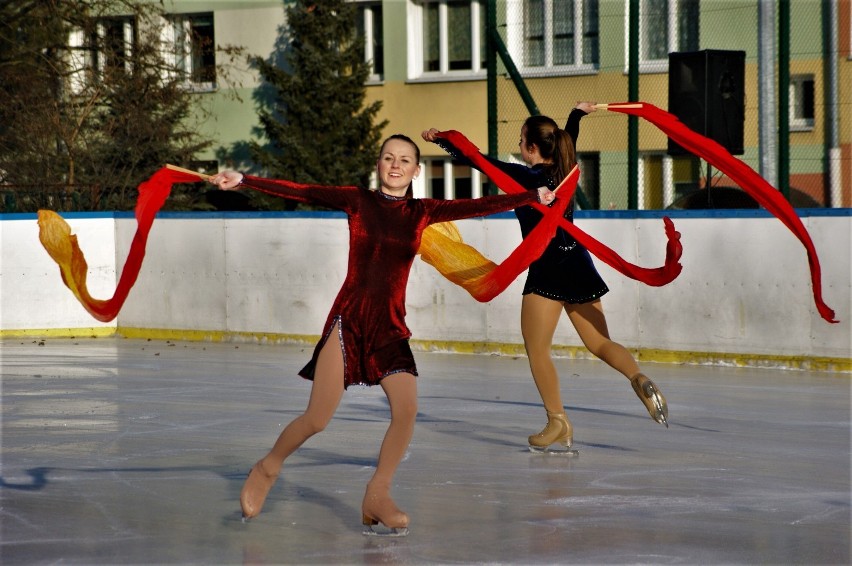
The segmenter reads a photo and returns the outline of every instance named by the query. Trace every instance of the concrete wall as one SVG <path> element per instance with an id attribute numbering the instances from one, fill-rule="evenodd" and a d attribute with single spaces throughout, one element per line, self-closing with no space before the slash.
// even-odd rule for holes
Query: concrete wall
<path id="1" fill-rule="evenodd" d="M 0 330 L 3 336 L 145 335 L 216 339 L 312 340 L 318 333 L 345 274 L 348 239 L 346 218 L 339 214 L 229 214 L 163 215 L 154 224 L 141 274 L 116 322 L 101 324 L 90 317 L 61 282 L 58 269 L 40 245 L 35 215 L 4 215 L 0 223 Z M 851 338 L 850 217 L 844 210 L 829 216 L 806 216 L 802 219 L 813 237 L 822 262 L 824 297 L 842 322 L 832 325 L 821 320 L 813 304 L 805 249 L 779 221 L 762 213 L 672 213 L 684 245 L 683 272 L 673 283 L 660 288 L 648 287 L 619 275 L 600 261 L 596 263 L 612 291 L 603 298 L 612 337 L 647 358 L 674 361 L 757 361 L 849 371 Z M 480 351 L 522 352 L 518 317 L 523 276 L 489 304 L 480 304 L 419 259 L 415 262 L 408 288 L 407 320 L 419 347 Z M 67 218 L 89 262 L 89 284 L 93 297 L 110 297 L 137 225 L 133 217 L 71 214 Z M 663 222 L 653 213 L 587 213 L 577 224 L 633 262 L 649 268 L 661 265 L 664 254 Z M 519 229 L 511 215 L 459 222 L 465 240 L 499 262 L 519 241 Z M 557 354 L 585 355 L 567 317 L 563 317 L 556 335 Z"/>

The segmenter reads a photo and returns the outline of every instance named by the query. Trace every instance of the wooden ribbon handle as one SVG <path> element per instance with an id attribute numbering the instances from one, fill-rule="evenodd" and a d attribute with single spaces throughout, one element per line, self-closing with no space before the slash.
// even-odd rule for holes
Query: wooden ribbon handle
<path id="1" fill-rule="evenodd" d="M 188 174 L 197 176 L 205 180 L 209 181 L 212 177 L 212 175 L 208 175 L 203 173 L 191 170 L 170 164 L 166 164 L 165 168 L 172 170 Z"/>
<path id="2" fill-rule="evenodd" d="M 642 108 L 642 104 L 612 104 L 602 103 L 600 104 L 596 104 L 593 106 L 597 109 L 601 109 L 606 110 L 611 106 L 615 108 L 633 108 L 635 109 Z"/>
<path id="3" fill-rule="evenodd" d="M 556 188 L 554 188 L 552 192 L 555 193 L 568 183 L 569 178 L 571 177 L 578 168 L 577 164 L 574 165 L 574 166 Z"/>

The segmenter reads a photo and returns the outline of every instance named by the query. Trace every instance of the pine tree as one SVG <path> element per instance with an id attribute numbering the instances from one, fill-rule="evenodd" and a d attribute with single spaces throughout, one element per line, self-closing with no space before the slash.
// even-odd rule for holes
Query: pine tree
<path id="1" fill-rule="evenodd" d="M 162 8 L 153 3 L 142 3 L 137 0 L 21 0 L 17 2 L 0 2 L 0 117 L 0 182 L 5 190 L 0 210 L 33 211 L 40 206 L 60 210 L 133 209 L 138 184 L 167 162 L 186 164 L 213 142 L 197 133 L 194 118 L 207 112 L 183 85 L 178 69 L 163 57 L 165 46 L 159 33 Z M 110 43 L 110 36 L 102 33 L 104 23 L 115 22 L 117 14 L 136 22 L 136 36 L 131 48 L 118 54 L 124 43 Z M 176 187 L 166 208 L 190 208 L 198 194 L 197 188 Z M 225 54 L 240 55 L 240 48 L 226 47 Z M 85 38 L 85 42 L 72 46 L 71 37 Z M 92 54 L 98 54 L 102 63 L 95 64 Z"/>
<path id="2" fill-rule="evenodd" d="M 254 61 L 273 96 L 260 107 L 258 114 L 268 144 L 251 143 L 250 149 L 253 160 L 263 167 L 266 175 L 307 183 L 367 186 L 376 161 L 382 130 L 387 122 L 373 123 L 382 104 L 377 101 L 365 107 L 365 84 L 370 72 L 370 65 L 363 60 L 363 38 L 355 36 L 355 6 L 342 0 L 298 0 L 286 10 L 289 36 L 284 39 L 288 47 L 283 55 L 284 69 L 272 62 L 255 57 Z M 283 200 L 277 206 L 287 206 Z"/>

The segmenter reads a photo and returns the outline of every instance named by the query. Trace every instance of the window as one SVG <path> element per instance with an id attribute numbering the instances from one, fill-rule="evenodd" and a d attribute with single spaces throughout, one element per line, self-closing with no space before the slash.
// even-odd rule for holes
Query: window
<path id="1" fill-rule="evenodd" d="M 640 0 L 639 29 L 639 51 L 640 67 L 647 71 L 665 71 L 667 67 L 668 53 L 678 51 L 688 52 L 699 50 L 699 0 Z M 625 14 L 626 19 L 629 9 L 628 4 Z M 629 40 L 625 33 L 625 41 Z"/>
<path id="2" fill-rule="evenodd" d="M 70 66 L 69 85 L 71 92 L 76 95 L 81 94 L 89 83 L 87 76 L 90 72 L 94 58 L 89 41 L 84 31 L 78 29 L 72 31 L 69 36 L 69 62 Z"/>
<path id="3" fill-rule="evenodd" d="M 132 71 L 132 57 L 136 36 L 135 20 L 130 17 L 101 18 L 94 26 L 94 32 L 88 33 L 81 29 L 73 30 L 69 35 L 70 67 L 70 89 L 75 94 L 80 94 L 93 81 L 99 81 L 114 73 L 128 73 Z"/>
<path id="4" fill-rule="evenodd" d="M 425 196 L 430 198 L 445 199 L 477 198 L 486 193 L 483 185 L 487 180 L 479 171 L 467 165 L 460 164 L 448 159 L 432 159 L 427 161 L 424 171 L 426 171 Z"/>
<path id="5" fill-rule="evenodd" d="M 598 0 L 521 0 L 507 5 L 507 43 L 515 61 L 525 73 L 548 72 L 562 72 L 574 70 L 590 70 L 597 67 L 599 60 Z"/>
<path id="6" fill-rule="evenodd" d="M 580 171 L 579 188 L 582 190 L 592 210 L 600 209 L 600 155 L 597 153 L 580 153 L 577 155 Z"/>
<path id="7" fill-rule="evenodd" d="M 415 5 L 410 23 L 412 27 L 410 36 L 416 38 L 410 55 L 410 67 L 412 77 L 436 78 L 444 76 L 451 77 L 484 73 L 484 44 L 485 30 L 484 3 L 477 0 L 426 0 Z"/>
<path id="8" fill-rule="evenodd" d="M 701 168 L 702 162 L 698 157 L 691 155 L 684 155 L 671 157 L 671 181 L 664 184 L 664 205 L 667 206 L 678 199 L 701 188 L 701 177 L 702 173 Z"/>
<path id="9" fill-rule="evenodd" d="M 790 110 L 789 121 L 790 129 L 799 131 L 808 130 L 812 130 L 814 126 L 814 111 L 815 107 L 814 88 L 814 79 L 813 75 L 796 75 L 790 77 L 789 94 L 789 106 Z"/>
<path id="10" fill-rule="evenodd" d="M 131 72 L 131 55 L 135 40 L 135 27 L 131 18 L 111 18 L 102 20 L 98 25 L 99 48 L 95 53 L 96 65 L 101 76 L 116 72 Z"/>
<path id="11" fill-rule="evenodd" d="M 638 198 L 638 209 L 643 210 L 663 209 L 684 196 L 692 193 L 700 187 L 701 161 L 693 155 L 671 156 L 655 153 L 645 153 L 639 161 L 640 172 L 639 176 L 640 184 Z"/>
<path id="12" fill-rule="evenodd" d="M 368 80 L 372 82 L 377 82 L 382 80 L 384 73 L 383 21 L 382 16 L 382 7 L 380 3 L 365 3 L 358 3 L 356 19 L 356 31 L 359 36 L 364 38 L 365 53 L 364 58 L 372 67 L 371 74 Z"/>
<path id="13" fill-rule="evenodd" d="M 200 89 L 215 89 L 216 78 L 215 43 L 213 13 L 204 14 L 182 14 L 171 18 L 170 23 L 163 28 L 164 40 L 168 49 L 168 58 L 176 71 L 187 85 Z"/>

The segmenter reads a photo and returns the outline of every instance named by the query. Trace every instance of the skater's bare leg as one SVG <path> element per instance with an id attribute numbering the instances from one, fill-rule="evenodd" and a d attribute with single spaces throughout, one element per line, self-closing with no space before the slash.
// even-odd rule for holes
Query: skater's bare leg
<path id="1" fill-rule="evenodd" d="M 598 299 L 591 302 L 579 304 L 565 304 L 565 310 L 583 343 L 589 351 L 629 379 L 639 373 L 640 369 L 635 359 L 629 351 L 620 344 L 611 340 L 608 331 L 607 323 L 601 301 Z"/>
<path id="2" fill-rule="evenodd" d="M 558 375 L 551 356 L 551 350 L 553 338 L 563 307 L 561 302 L 550 299 L 533 294 L 525 294 L 522 299 L 521 320 L 521 329 L 532 375 L 547 412 L 552 413 L 563 413 L 564 409 L 561 399 Z"/>
<path id="3" fill-rule="evenodd" d="M 635 392 L 655 421 L 668 427 L 668 410 L 665 398 L 654 383 L 642 373 L 635 359 L 626 348 L 610 339 L 601 301 L 596 300 L 589 303 L 566 305 L 565 309 L 581 339 L 588 349 L 592 353 L 629 379 Z"/>
<path id="4" fill-rule="evenodd" d="M 281 463 L 310 437 L 324 430 L 334 415 L 344 392 L 343 381 L 343 357 L 337 331 L 333 330 L 331 335 L 318 356 L 314 379 L 308 404 L 304 413 L 295 419 L 282 431 L 265 460 L 269 465 L 268 469 L 274 473 Z"/>
<path id="5" fill-rule="evenodd" d="M 391 413 L 391 421 L 382 443 L 375 472 L 367 487 L 362 505 L 363 523 L 370 525 L 379 522 L 390 528 L 404 528 L 408 526 L 409 516 L 397 508 L 390 495 L 391 484 L 395 473 L 406 452 L 413 434 L 417 411 L 417 389 L 415 376 L 409 373 L 397 373 L 386 377 L 380 382 L 389 402 Z"/>
<path id="6" fill-rule="evenodd" d="M 561 398 L 559 378 L 551 356 L 552 340 L 564 306 L 560 302 L 533 294 L 525 294 L 522 299 L 521 322 L 522 333 L 532 375 L 546 410 L 547 422 L 544 429 L 528 438 L 531 449 L 544 449 L 557 442 L 568 449 L 573 443 L 573 427 L 564 410 Z"/>
<path id="7" fill-rule="evenodd" d="M 343 361 L 342 350 L 338 338 L 338 329 L 333 330 L 318 356 L 312 388 L 307 408 L 304 413 L 289 423 L 280 434 L 269 453 L 254 465 L 244 485 L 241 494 L 241 505 L 244 517 L 251 518 L 259 514 L 268 493 L 280 472 L 284 460 L 313 435 L 325 429 L 336 411 L 343 394 Z"/>

